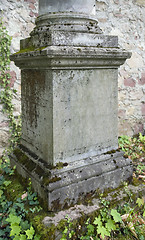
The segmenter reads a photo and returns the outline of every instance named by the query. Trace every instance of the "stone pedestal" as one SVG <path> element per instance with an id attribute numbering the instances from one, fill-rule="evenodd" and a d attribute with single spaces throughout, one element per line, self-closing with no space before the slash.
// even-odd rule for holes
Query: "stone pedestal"
<path id="1" fill-rule="evenodd" d="M 12 164 L 16 164 L 18 172 L 24 177 L 31 177 L 34 188 L 47 202 L 49 210 L 56 210 L 76 202 L 84 195 L 97 189 L 103 190 L 107 188 L 115 188 L 123 181 L 128 179 L 132 173 L 132 168 L 130 160 L 124 158 L 122 153 L 118 152 L 118 135 L 117 124 L 118 108 L 117 91 L 118 67 L 131 55 L 127 52 L 119 49 L 117 37 L 103 35 L 94 16 L 92 15 L 95 1 L 84 0 L 82 5 L 80 1 L 48 1 L 44 0 L 39 2 L 39 10 L 41 15 L 36 19 L 36 26 L 32 32 L 30 38 L 21 41 L 21 51 L 10 57 L 22 71 L 22 136 L 20 148 L 14 151 L 14 155 L 11 159 Z M 83 5 L 82 9 L 83 13 L 79 9 Z"/>

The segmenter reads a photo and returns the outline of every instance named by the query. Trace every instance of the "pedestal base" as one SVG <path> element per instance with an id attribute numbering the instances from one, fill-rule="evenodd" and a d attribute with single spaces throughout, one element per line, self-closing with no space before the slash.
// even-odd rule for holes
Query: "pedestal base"
<path id="1" fill-rule="evenodd" d="M 52 211 L 56 211 L 77 203 L 77 202 L 82 200 L 89 193 L 93 193 L 96 191 L 101 192 L 107 189 L 113 189 L 118 187 L 122 182 L 128 180 L 132 175 L 133 169 L 132 164 L 130 159 L 124 158 L 122 152 L 108 153 L 78 161 L 72 163 L 68 165 L 67 163 L 60 163 L 56 166 L 52 168 L 48 166 L 35 156 L 25 150 L 17 148 L 11 157 L 11 162 L 12 166 L 16 165 L 18 173 L 22 175 L 25 178 L 31 178 L 32 185 L 41 198 L 46 202 L 48 206 L 48 210 Z"/>

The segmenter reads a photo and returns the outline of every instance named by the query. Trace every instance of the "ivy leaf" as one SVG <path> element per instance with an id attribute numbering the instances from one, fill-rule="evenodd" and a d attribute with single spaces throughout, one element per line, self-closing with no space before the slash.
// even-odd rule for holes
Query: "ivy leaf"
<path id="1" fill-rule="evenodd" d="M 21 228 L 18 224 L 12 224 L 11 227 L 12 229 L 10 233 L 10 236 L 16 236 L 14 235 L 18 236 L 20 234 Z"/>
<path id="2" fill-rule="evenodd" d="M 40 240 L 40 236 L 39 235 L 35 235 L 34 240 Z"/>
<path id="3" fill-rule="evenodd" d="M 25 221 L 21 221 L 21 224 L 20 224 L 23 230 L 26 230 L 30 228 L 30 225 L 28 221 L 27 220 Z"/>
<path id="4" fill-rule="evenodd" d="M 21 217 L 15 216 L 17 215 L 9 214 L 9 216 L 6 220 L 6 221 L 11 223 L 14 224 L 15 224 L 15 223 L 19 225 L 21 221 Z"/>
<path id="5" fill-rule="evenodd" d="M 4 230 L 0 230 L 0 237 L 3 237 L 5 233 L 5 231 Z"/>
<path id="6" fill-rule="evenodd" d="M 26 240 L 26 235 L 22 235 L 22 233 L 19 238 L 19 240 Z"/>
<path id="7" fill-rule="evenodd" d="M 66 226 L 63 232 L 65 235 L 68 231 L 68 228 Z"/>
<path id="8" fill-rule="evenodd" d="M 115 222 L 113 220 L 109 219 L 108 218 L 106 225 L 105 223 L 105 227 L 109 230 L 107 231 L 111 232 L 111 230 L 116 230 Z"/>
<path id="9" fill-rule="evenodd" d="M 122 223 L 122 219 L 120 214 L 118 213 L 116 209 L 112 209 L 111 211 L 111 215 L 112 215 L 115 222 L 119 222 Z"/>
<path id="10" fill-rule="evenodd" d="M 101 217 L 100 214 L 98 218 L 96 217 L 93 223 L 94 224 L 99 226 L 103 226 L 102 225 Z"/>
<path id="11" fill-rule="evenodd" d="M 6 187 L 11 184 L 11 181 L 4 181 L 4 184 Z"/>
<path id="12" fill-rule="evenodd" d="M 30 229 L 29 229 L 25 231 L 28 238 L 29 239 L 33 239 L 33 238 L 35 231 L 33 227 L 31 225 Z"/>
<path id="13" fill-rule="evenodd" d="M 142 198 L 137 198 L 137 201 L 136 202 L 140 208 L 142 205 L 144 205 L 144 198 L 140 199 Z"/>
<path id="14" fill-rule="evenodd" d="M 0 190 L 0 199 L 2 197 L 3 193 L 3 192 L 4 191 Z"/>
<path id="15" fill-rule="evenodd" d="M 143 217 L 145 217 L 145 210 L 143 213 Z"/>
<path id="16" fill-rule="evenodd" d="M 12 239 L 15 240 L 20 240 L 20 236 L 16 236 Z"/>
<path id="17" fill-rule="evenodd" d="M 90 235 L 94 233 L 94 226 L 91 224 L 90 223 L 87 227 L 88 231 L 89 236 Z"/>
<path id="18" fill-rule="evenodd" d="M 98 226 L 97 229 L 97 233 L 102 235 L 101 236 L 104 240 L 105 236 L 110 236 L 110 234 L 104 226 Z"/>

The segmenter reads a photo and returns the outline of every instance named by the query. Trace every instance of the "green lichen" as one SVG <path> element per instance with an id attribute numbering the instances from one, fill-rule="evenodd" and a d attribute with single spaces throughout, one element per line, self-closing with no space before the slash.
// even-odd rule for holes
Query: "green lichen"
<path id="1" fill-rule="evenodd" d="M 31 52 L 36 51 L 41 51 L 47 47 L 48 46 L 44 46 L 39 48 L 32 46 L 28 48 L 22 49 L 19 51 L 15 53 L 14 54 L 14 55 L 18 55 L 18 54 Z"/>
<path id="2" fill-rule="evenodd" d="M 44 176 L 43 179 L 42 183 L 46 186 L 50 184 L 48 183 L 53 183 L 61 180 L 61 178 L 56 176 L 52 177 L 52 178 L 49 176 Z"/>
<path id="3" fill-rule="evenodd" d="M 120 149 L 114 150 L 114 149 L 110 151 L 108 151 L 105 153 L 104 154 L 104 155 L 108 154 L 112 154 L 118 152 L 119 150 Z"/>

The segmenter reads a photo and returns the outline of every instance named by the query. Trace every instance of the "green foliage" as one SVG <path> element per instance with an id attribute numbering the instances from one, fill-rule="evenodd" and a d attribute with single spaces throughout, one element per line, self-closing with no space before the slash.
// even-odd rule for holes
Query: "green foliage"
<path id="1" fill-rule="evenodd" d="M 145 217 L 145 207 L 144 198 L 137 198 L 135 207 L 131 207 L 132 200 L 124 204 L 124 206 L 120 206 L 116 209 L 111 209 L 109 201 L 106 201 L 103 197 L 103 195 L 100 195 L 100 199 L 101 207 L 98 213 L 98 216 L 93 219 L 88 218 L 85 224 L 78 226 L 79 232 L 76 233 L 77 229 L 76 224 L 74 226 L 72 219 L 68 219 L 67 223 L 63 232 L 61 240 L 69 240 L 67 239 L 74 240 L 88 240 L 109 239 L 134 239 L 134 236 L 136 239 L 145 240 L 145 222 L 143 218 Z M 127 190 L 127 186 L 125 186 L 125 191 L 129 194 L 129 199 L 134 196 Z M 118 238 L 120 234 L 121 238 Z"/>
<path id="2" fill-rule="evenodd" d="M 14 174 L 15 168 L 11 169 L 10 167 L 10 163 L 8 155 L 13 151 L 13 149 L 17 144 L 21 134 L 21 118 L 15 119 L 13 112 L 14 107 L 12 103 L 13 95 L 16 94 L 16 90 L 10 88 L 10 76 L 9 72 L 10 66 L 9 68 L 10 62 L 10 52 L 11 38 L 3 25 L 2 20 L 0 22 L 0 89 L 0 103 L 3 104 L 3 112 L 7 114 L 9 121 L 10 132 L 9 145 L 3 153 L 2 159 L 0 159 L 0 239 L 6 239 L 20 240 L 31 239 L 38 240 L 41 238 L 36 233 L 31 223 L 26 220 L 27 216 L 30 212 L 39 212 L 41 209 L 39 205 L 37 198 L 37 194 L 32 192 L 31 185 L 31 181 L 25 193 L 25 197 L 17 198 L 16 201 L 9 201 L 6 196 L 7 191 L 7 187 L 12 184 L 11 178 Z M 29 209 L 28 206 L 32 206 Z"/>
<path id="3" fill-rule="evenodd" d="M 31 223 L 29 223 L 26 219 L 30 212 L 38 212 L 42 209 L 41 208 L 38 204 L 39 204 L 36 193 L 34 194 L 31 189 L 31 182 L 29 182 L 29 185 L 26 192 L 20 197 L 17 198 L 16 201 L 9 201 L 6 196 L 6 190 L 8 186 L 13 184 L 11 180 L 12 175 L 14 174 L 14 170 L 10 168 L 8 163 L 4 163 L 6 164 L 1 164 L 0 173 L 0 223 L 0 237 L 2 237 L 5 239 L 40 239 L 40 236 L 37 235 Z M 8 176 L 10 180 L 6 180 L 6 176 L 8 179 Z M 28 208 L 27 206 L 32 206 Z"/>
<path id="4" fill-rule="evenodd" d="M 7 114 L 9 120 L 10 134 L 11 136 L 9 140 L 9 146 L 10 147 L 5 150 L 5 155 L 12 151 L 13 148 L 17 143 L 20 137 L 21 133 L 21 118 L 15 119 L 13 112 L 14 108 L 12 101 L 14 95 L 17 91 L 15 89 L 11 89 L 10 84 L 10 76 L 9 72 L 10 68 L 10 53 L 11 37 L 9 36 L 7 31 L 3 24 L 2 20 L 0 20 L 0 89 L 0 103 L 3 104 L 3 112 Z"/>
<path id="5" fill-rule="evenodd" d="M 62 236 L 61 240 L 66 240 L 67 235 L 68 236 L 70 240 L 73 236 L 74 234 L 75 236 L 75 233 L 73 229 L 72 230 L 73 226 L 73 223 L 72 225 L 71 219 L 66 216 L 67 220 L 67 225 L 69 226 L 65 226 L 65 228 L 62 234 Z"/>
<path id="6" fill-rule="evenodd" d="M 119 227 L 122 223 L 122 219 L 120 213 L 115 209 L 110 210 L 109 205 L 110 203 L 102 198 L 102 194 L 100 197 L 100 199 L 102 207 L 99 212 L 99 215 L 92 221 L 89 217 L 86 222 L 85 233 L 83 234 L 81 234 L 75 238 L 76 237 L 75 232 L 73 229 L 73 225 L 70 219 L 69 218 L 68 224 L 69 225 L 65 226 L 61 240 L 72 239 L 79 239 L 83 240 L 98 239 L 105 239 L 106 236 L 111 237 L 111 233 L 119 228 Z M 83 226 L 80 226 L 80 229 L 83 229 Z"/>
<path id="7" fill-rule="evenodd" d="M 144 136 L 140 133 L 139 132 L 138 136 L 134 137 L 130 138 L 132 137 L 124 136 L 124 135 L 119 138 L 119 148 L 125 152 L 126 157 L 130 158 L 133 162 L 134 168 L 135 170 L 133 176 L 134 177 L 140 181 L 141 181 L 145 182 L 145 136 Z"/>
<path id="8" fill-rule="evenodd" d="M 125 152 L 126 156 L 127 156 L 133 160 L 138 160 L 141 156 L 145 157 L 145 136 L 143 136 L 140 132 L 138 136 L 139 137 L 132 137 L 132 138 L 125 135 L 120 136 L 118 140 L 119 144 L 119 148 L 123 151 Z"/>
<path id="9" fill-rule="evenodd" d="M 6 221 L 9 222 L 11 231 L 10 232 L 10 236 L 14 237 L 14 239 L 34 239 L 35 231 L 33 227 L 34 226 L 29 226 L 28 221 L 23 221 L 21 216 L 18 216 L 13 213 L 10 213 L 8 219 L 7 217 Z M 37 235 L 37 239 L 40 239 L 39 235 L 38 237 Z"/>

